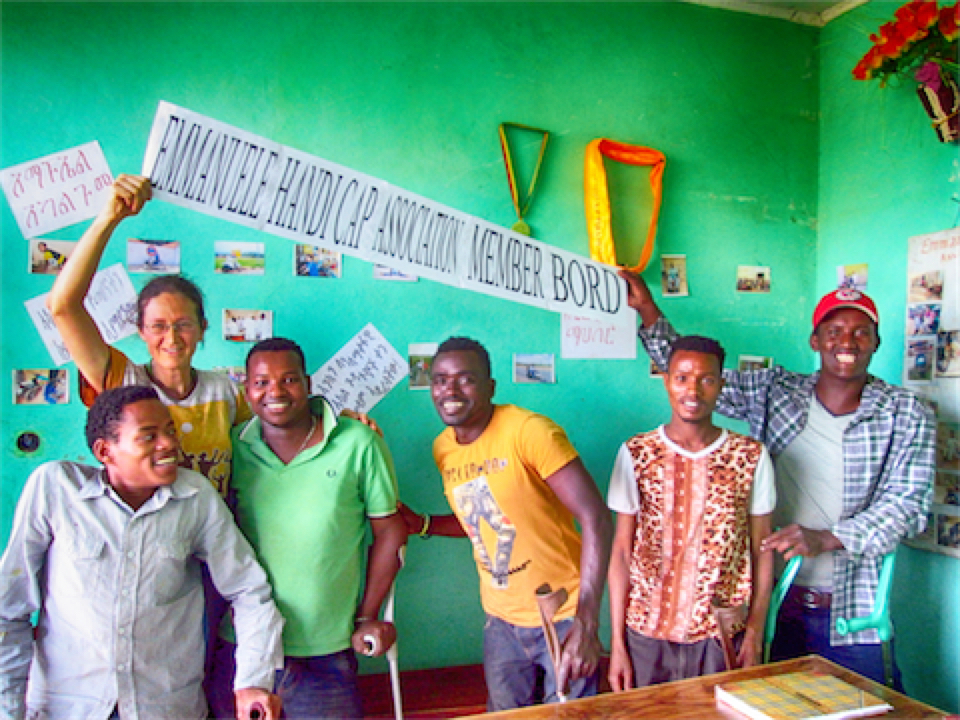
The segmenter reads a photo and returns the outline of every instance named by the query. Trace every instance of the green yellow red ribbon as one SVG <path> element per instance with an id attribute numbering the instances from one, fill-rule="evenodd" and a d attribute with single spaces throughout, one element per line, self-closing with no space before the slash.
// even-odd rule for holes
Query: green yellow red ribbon
<path id="1" fill-rule="evenodd" d="M 542 164 L 549 135 L 547 131 L 515 123 L 500 123 L 499 128 L 500 143 L 506 169 L 509 188 L 518 219 L 511 229 L 531 237 L 531 229 L 524 219 L 532 203 L 534 193 Z M 506 131 L 506 127 L 510 127 L 542 134 L 538 158 L 532 176 L 526 199 L 522 204 L 519 195 L 512 155 Z"/>
<path id="2" fill-rule="evenodd" d="M 611 213 L 606 171 L 603 162 L 603 157 L 625 164 L 651 166 L 650 181 L 654 201 L 649 230 L 638 265 L 629 269 L 635 272 L 642 272 L 648 265 L 652 255 L 662 197 L 662 178 L 665 166 L 665 156 L 655 149 L 627 144 L 603 138 L 598 138 L 589 143 L 585 155 L 585 207 L 591 259 L 617 266 L 616 251 L 611 226 Z"/>

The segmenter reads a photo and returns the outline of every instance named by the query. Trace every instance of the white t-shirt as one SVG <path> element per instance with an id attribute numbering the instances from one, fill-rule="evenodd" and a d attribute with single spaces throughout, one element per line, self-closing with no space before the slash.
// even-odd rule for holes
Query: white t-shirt
<path id="1" fill-rule="evenodd" d="M 835 416 L 829 413 L 814 395 L 812 399 L 806 426 L 778 457 L 776 463 L 777 482 L 780 502 L 773 522 L 781 526 L 793 523 L 816 530 L 831 530 L 839 521 L 842 513 L 844 476 L 842 438 L 854 414 Z M 805 557 L 795 580 L 797 585 L 831 591 L 833 584 L 833 551 L 811 558 Z"/>

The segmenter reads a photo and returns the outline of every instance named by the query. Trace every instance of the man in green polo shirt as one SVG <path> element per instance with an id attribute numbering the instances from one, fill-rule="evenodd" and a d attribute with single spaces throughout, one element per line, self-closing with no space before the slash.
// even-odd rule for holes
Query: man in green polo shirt
<path id="1" fill-rule="evenodd" d="M 246 395 L 256 417 L 235 429 L 232 487 L 236 495 L 236 521 L 254 549 L 269 578 L 278 608 L 286 620 L 283 635 L 285 666 L 278 674 L 278 688 L 287 718 L 358 718 L 363 716 L 356 680 L 357 661 L 353 651 L 364 652 L 364 638 L 372 635 L 377 655 L 386 651 L 397 638 L 392 624 L 378 621 L 381 605 L 399 568 L 398 550 L 406 540 L 406 526 L 397 513 L 397 486 L 392 459 L 382 438 L 362 423 L 349 417 L 337 418 L 323 397 L 309 398 L 309 383 L 302 349 L 289 339 L 271 338 L 254 345 L 247 358 Z M 215 655 L 211 698 L 216 717 L 232 717 L 229 682 L 233 646 L 224 642 Z M 367 564 L 366 583 L 362 577 L 364 536 L 368 520 L 374 537 Z"/>

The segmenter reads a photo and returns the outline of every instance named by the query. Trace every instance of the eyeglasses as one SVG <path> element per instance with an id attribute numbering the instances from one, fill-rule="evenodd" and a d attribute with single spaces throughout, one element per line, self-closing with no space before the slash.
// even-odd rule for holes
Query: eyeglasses
<path id="1" fill-rule="evenodd" d="M 145 329 L 148 334 L 155 336 L 159 336 L 166 335 L 172 328 L 176 334 L 180 335 L 191 334 L 198 330 L 199 325 L 192 321 L 178 321 L 172 324 L 161 322 L 154 323 L 146 326 Z"/>

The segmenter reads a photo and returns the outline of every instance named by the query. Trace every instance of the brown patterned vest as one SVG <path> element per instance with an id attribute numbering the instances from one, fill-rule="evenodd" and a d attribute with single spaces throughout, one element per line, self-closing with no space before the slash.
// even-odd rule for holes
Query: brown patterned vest
<path id="1" fill-rule="evenodd" d="M 751 593 L 751 565 L 748 518 L 751 489 L 762 448 L 761 443 L 730 431 L 725 442 L 713 453 L 694 459 L 679 454 L 665 444 L 658 430 L 635 436 L 626 443 L 634 461 L 640 504 L 630 572 L 631 581 L 627 623 L 630 628 L 649 637 L 681 643 L 691 643 L 719 635 L 710 607 L 714 600 L 723 607 L 749 604 Z"/>

